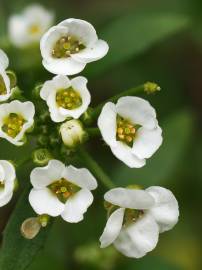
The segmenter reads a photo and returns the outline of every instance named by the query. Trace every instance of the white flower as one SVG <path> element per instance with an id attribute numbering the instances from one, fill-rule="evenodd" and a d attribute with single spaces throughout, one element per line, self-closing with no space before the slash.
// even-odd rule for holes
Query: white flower
<path id="1" fill-rule="evenodd" d="M 107 202 L 109 202 L 108 208 L 110 216 L 100 240 L 102 248 L 106 247 L 113 243 L 117 250 L 126 256 L 134 258 L 138 258 L 142 257 L 155 248 L 158 241 L 159 233 L 170 230 L 177 223 L 179 214 L 178 205 L 177 201 L 172 192 L 167 189 L 157 186 L 153 186 L 144 190 L 121 188 L 116 188 L 107 192 L 104 197 Z"/>
<path id="2" fill-rule="evenodd" d="M 90 103 L 91 99 L 90 93 L 87 88 L 87 78 L 79 76 L 71 80 L 67 77 L 63 75 L 57 75 L 51 80 L 45 82 L 41 90 L 40 95 L 42 99 L 46 101 L 49 108 L 51 119 L 55 122 L 63 122 L 66 118 L 70 117 L 78 119 L 87 109 Z"/>
<path id="3" fill-rule="evenodd" d="M 15 184 L 16 175 L 14 166 L 9 162 L 5 160 L 0 160 L 0 207 L 1 207 L 7 204 L 11 199 L 13 195 L 13 192 Z"/>
<path id="4" fill-rule="evenodd" d="M 110 146 L 111 150 L 115 156 L 131 168 L 139 168 L 145 165 L 146 159 L 151 157 L 155 153 L 162 143 L 162 131 L 158 124 L 156 117 L 156 113 L 153 107 L 144 99 L 137 97 L 126 96 L 119 99 L 116 105 L 113 103 L 109 102 L 105 104 L 98 119 L 98 125 L 104 140 Z"/>
<path id="5" fill-rule="evenodd" d="M 93 26 L 89 23 L 83 20 L 75 19 L 68 19 L 63 21 L 59 24 L 49 29 L 44 35 L 41 40 L 40 47 L 43 60 L 43 64 L 46 69 L 53 74 L 72 75 L 76 74 L 80 72 L 85 68 L 86 64 L 100 59 L 106 55 L 108 51 L 108 45 L 105 41 L 98 39 L 96 32 Z"/>
<path id="6" fill-rule="evenodd" d="M 46 167 L 41 167 L 35 168 L 32 172 L 30 177 L 33 188 L 30 193 L 29 197 L 29 201 L 32 207 L 36 213 L 40 215 L 45 214 L 55 217 L 60 215 L 64 220 L 68 222 L 75 223 L 80 222 L 84 218 L 83 216 L 86 211 L 93 201 L 93 196 L 91 190 L 96 189 L 97 183 L 95 179 L 88 170 L 84 168 L 78 169 L 72 166 L 65 167 L 63 163 L 57 160 L 51 160 Z"/>
<path id="7" fill-rule="evenodd" d="M 4 52 L 4 51 L 0 49 L 0 102 L 7 101 L 12 94 L 12 90 L 10 86 L 10 80 L 5 70 L 7 69 L 9 64 L 9 60 L 7 56 Z"/>
<path id="8" fill-rule="evenodd" d="M 86 133 L 83 128 L 82 123 L 78 120 L 73 120 L 75 119 L 67 121 L 66 122 L 62 124 L 60 128 L 60 132 L 62 139 L 63 143 L 70 148 L 72 148 L 80 144 L 84 141 L 86 137 Z"/>
<path id="9" fill-rule="evenodd" d="M 7 140 L 11 143 L 16 145 L 19 146 L 24 144 L 24 141 L 23 143 L 25 133 L 29 131 L 33 125 L 34 124 L 34 120 L 35 108 L 32 102 L 26 101 L 28 102 L 21 102 L 17 100 L 16 100 L 9 103 L 5 103 L 1 105 L 0 106 L 0 138 L 3 138 Z"/>
<path id="10" fill-rule="evenodd" d="M 21 14 L 17 15 L 13 15 L 9 18 L 9 22 L 8 26 L 9 30 L 9 36 L 11 41 L 15 46 L 20 47 L 24 47 L 37 42 L 39 41 L 41 37 L 53 23 L 54 17 L 53 13 L 47 10 L 42 6 L 38 4 L 33 4 L 24 9 L 24 10 Z"/>

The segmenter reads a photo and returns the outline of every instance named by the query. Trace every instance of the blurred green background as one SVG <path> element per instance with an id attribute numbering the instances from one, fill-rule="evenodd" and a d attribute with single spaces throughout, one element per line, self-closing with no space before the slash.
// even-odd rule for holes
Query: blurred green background
<path id="1" fill-rule="evenodd" d="M 102 187 L 95 192 L 95 202 L 86 215 L 84 221 L 78 224 L 68 224 L 60 219 L 56 220 L 49 234 L 44 249 L 38 253 L 28 270 L 74 270 L 78 269 L 115 270 L 123 269 L 130 270 L 197 270 L 202 269 L 201 260 L 201 220 L 202 157 L 202 64 L 202 2 L 198 0 L 101 0 L 65 0 L 41 0 L 38 2 L 55 13 L 56 23 L 70 17 L 85 19 L 91 22 L 96 28 L 99 36 L 109 42 L 110 48 L 109 54 L 102 60 L 88 65 L 83 73 L 89 80 L 89 89 L 92 95 L 93 106 L 114 94 L 148 81 L 154 81 L 160 84 L 162 91 L 155 95 L 149 96 L 143 95 L 157 110 L 160 124 L 163 128 L 164 142 L 159 151 L 149 160 L 143 169 L 129 169 L 113 157 L 108 147 L 104 146 L 102 140 L 96 139 L 89 146 L 89 150 L 95 158 L 106 170 L 116 184 L 123 186 L 134 183 L 140 184 L 146 187 L 153 185 L 160 185 L 171 189 L 177 197 L 180 207 L 180 221 L 173 230 L 160 235 L 160 240 L 156 249 L 145 257 L 138 260 L 125 259 L 111 247 L 100 251 L 98 240 L 106 221 L 105 212 L 102 206 L 102 196 L 105 191 Z M 20 11 L 32 1 L 22 0 L 10 1 L 0 0 L 0 22 L 1 46 L 8 53 L 10 60 L 10 67 L 17 72 L 19 85 L 28 97 L 35 84 L 49 79 L 52 75 L 45 71 L 41 64 L 39 48 L 30 48 L 23 50 L 6 45 L 7 24 L 9 15 Z M 29 153 L 31 146 L 17 148 L 1 141 L 0 146 L 0 158 L 16 160 L 20 157 Z M 0 228 L 2 232 L 10 214 L 16 203 L 17 197 L 8 205 L 0 210 Z M 31 165 L 20 169 L 18 173 L 20 181 L 29 181 L 29 176 Z"/>

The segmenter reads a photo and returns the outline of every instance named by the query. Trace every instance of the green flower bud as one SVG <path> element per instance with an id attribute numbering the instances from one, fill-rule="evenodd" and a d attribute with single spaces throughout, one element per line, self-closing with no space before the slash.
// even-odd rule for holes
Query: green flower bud
<path id="1" fill-rule="evenodd" d="M 80 144 L 84 143 L 87 139 L 88 138 L 88 134 L 84 131 L 82 124 L 79 120 L 70 120 L 61 125 L 59 132 L 60 132 L 62 139 L 63 143 L 68 147 L 70 148 L 74 148 Z"/>
<path id="2" fill-rule="evenodd" d="M 161 90 L 160 86 L 157 84 L 153 82 L 148 82 L 144 84 L 144 91 L 148 94 L 154 93 Z"/>
<path id="3" fill-rule="evenodd" d="M 17 79 L 16 75 L 13 71 L 9 70 L 7 70 L 6 73 L 8 76 L 10 80 L 10 87 L 11 89 L 15 87 L 16 87 L 17 83 Z"/>
<path id="4" fill-rule="evenodd" d="M 38 149 L 34 151 L 32 155 L 33 161 L 36 164 L 40 166 L 43 166 L 48 164 L 49 160 L 53 159 L 52 155 L 51 154 L 47 149 L 43 148 L 39 149 Z"/>
<path id="5" fill-rule="evenodd" d="M 81 117 L 82 122 L 86 124 L 86 125 L 90 125 L 91 124 L 93 119 L 92 120 L 92 115 L 93 109 L 89 107 L 86 111 L 85 113 L 84 111 L 84 113 Z"/>

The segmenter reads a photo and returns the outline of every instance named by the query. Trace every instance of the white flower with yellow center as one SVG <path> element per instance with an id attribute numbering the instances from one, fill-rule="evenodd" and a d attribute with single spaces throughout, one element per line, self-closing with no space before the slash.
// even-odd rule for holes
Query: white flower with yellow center
<path id="1" fill-rule="evenodd" d="M 1 207 L 7 204 L 11 199 L 12 198 L 15 184 L 16 175 L 14 166 L 9 162 L 5 160 L 0 160 L 0 207 Z"/>
<path id="2" fill-rule="evenodd" d="M 27 132 L 31 129 L 34 123 L 34 120 L 35 108 L 32 102 L 26 101 L 28 102 L 21 102 L 17 100 L 16 100 L 9 103 L 5 103 L 1 105 L 0 106 L 0 138 L 3 138 L 9 141 L 9 142 L 18 146 L 20 146 L 24 144 L 25 134 Z"/>
<path id="3" fill-rule="evenodd" d="M 58 24 L 58 25 L 51 28 L 45 33 L 41 40 L 40 47 L 43 60 L 43 64 L 46 69 L 53 74 L 72 75 L 76 74 L 80 72 L 85 68 L 86 64 L 100 59 L 106 55 L 109 49 L 108 45 L 105 41 L 98 39 L 96 32 L 93 26 L 89 23 L 83 20 L 75 19 L 67 19 Z"/>
<path id="4" fill-rule="evenodd" d="M 10 80 L 5 70 L 7 69 L 9 64 L 9 60 L 7 56 L 4 52 L 4 51 L 0 49 L 0 102 L 2 102 L 8 100 L 12 94 L 12 90 L 10 86 Z"/>
<path id="5" fill-rule="evenodd" d="M 144 99 L 137 97 L 126 96 L 119 99 L 116 105 L 111 102 L 105 104 L 98 119 L 98 125 L 104 140 L 110 146 L 111 150 L 115 156 L 131 168 L 139 168 L 145 165 L 146 159 L 151 157 L 155 153 L 162 143 L 162 131 L 158 124 L 156 117 L 156 113 L 153 107 Z"/>
<path id="6" fill-rule="evenodd" d="M 36 213 L 40 215 L 45 214 L 55 217 L 60 215 L 66 221 L 71 223 L 75 223 L 79 222 L 84 219 L 84 214 L 93 201 L 93 196 L 91 190 L 97 189 L 97 183 L 95 179 L 92 175 L 86 168 L 78 169 L 72 166 L 67 167 L 61 162 L 57 160 L 50 160 L 47 166 L 35 168 L 32 172 L 30 177 L 33 188 L 29 195 L 29 201 L 32 207 Z"/>
<path id="7" fill-rule="evenodd" d="M 124 188 L 116 188 L 109 191 L 104 196 L 109 216 L 106 226 L 100 240 L 102 249 L 113 243 L 117 250 L 118 250 L 127 257 L 136 258 L 143 257 L 146 253 L 151 251 L 156 247 L 160 233 L 170 230 L 177 223 L 179 214 L 178 203 L 172 192 L 167 189 L 158 186 L 154 186 L 143 190 Z"/>
<path id="8" fill-rule="evenodd" d="M 9 30 L 9 34 L 10 40 L 15 46 L 20 47 L 25 47 L 39 41 L 41 37 L 53 23 L 54 17 L 53 13 L 47 10 L 42 6 L 38 4 L 33 4 L 24 9 L 24 10 L 21 14 L 17 15 L 12 15 L 9 19 L 9 24 L 8 26 Z"/>
<path id="9" fill-rule="evenodd" d="M 51 119 L 55 122 L 63 122 L 66 118 L 71 117 L 76 119 L 80 117 L 87 109 L 90 103 L 91 99 L 90 93 L 87 88 L 87 79 L 80 76 L 70 80 L 66 76 L 62 75 L 56 75 L 52 80 L 45 82 L 41 90 L 40 95 L 42 99 L 46 101 L 49 108 Z"/>

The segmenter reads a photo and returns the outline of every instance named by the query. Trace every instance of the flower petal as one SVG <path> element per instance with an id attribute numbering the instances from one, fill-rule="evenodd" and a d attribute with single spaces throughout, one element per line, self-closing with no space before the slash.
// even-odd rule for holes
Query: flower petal
<path id="1" fill-rule="evenodd" d="M 69 29 L 68 34 L 77 37 L 85 46 L 89 46 L 93 44 L 98 40 L 96 32 L 94 28 L 89 22 L 83 20 L 71 18 L 63 21 L 59 24 L 59 26 L 63 26 L 68 28 Z"/>
<path id="2" fill-rule="evenodd" d="M 85 63 L 89 63 L 93 61 L 96 61 L 102 58 L 108 53 L 109 48 L 108 43 L 102 40 L 98 40 L 93 46 L 80 51 L 79 53 L 71 55 L 74 60 Z"/>
<path id="3" fill-rule="evenodd" d="M 137 221 L 132 225 L 131 225 L 125 229 L 122 230 L 119 236 L 114 243 L 115 247 L 123 254 L 128 257 L 135 258 L 140 258 L 144 256 L 148 252 L 152 251 L 156 246 L 158 241 L 159 233 L 159 229 L 157 224 L 151 215 L 145 214 L 144 216 Z"/>
<path id="4" fill-rule="evenodd" d="M 155 202 L 152 196 L 147 192 L 143 190 L 134 189 L 120 188 L 114 188 L 105 193 L 104 198 L 107 201 L 113 204 L 124 208 L 135 209 L 150 209 L 153 205 L 154 207 L 154 202 Z"/>
<path id="5" fill-rule="evenodd" d="M 92 175 L 88 169 L 84 168 L 79 169 L 74 167 L 75 166 L 69 165 L 71 166 L 66 167 L 62 174 L 62 178 L 63 177 L 70 182 L 80 187 L 86 189 L 93 190 L 97 188 L 97 182 L 93 175 Z"/>
<path id="6" fill-rule="evenodd" d="M 47 186 L 53 182 L 58 180 L 62 178 L 62 174 L 65 169 L 65 165 L 61 162 L 58 160 L 50 160 L 47 166 L 43 167 L 38 167 L 32 170 L 30 177 L 31 182 L 34 188 L 38 189 L 43 188 Z"/>
<path id="7" fill-rule="evenodd" d="M 158 125 L 158 127 L 152 130 L 149 130 L 143 127 L 138 129 L 133 145 L 132 149 L 132 153 L 136 155 L 139 159 L 149 158 L 156 152 L 162 143 L 162 131 L 160 127 Z"/>
<path id="8" fill-rule="evenodd" d="M 122 226 L 125 209 L 124 208 L 120 208 L 118 209 L 112 213 L 107 221 L 104 231 L 99 240 L 100 240 L 101 244 L 101 248 L 104 248 L 108 246 L 114 242 L 118 236 L 121 230 Z"/>
<path id="9" fill-rule="evenodd" d="M 4 51 L 0 49 L 0 68 L 1 66 L 4 70 L 8 68 L 9 62 L 9 60 L 7 56 Z"/>
<path id="10" fill-rule="evenodd" d="M 101 132 L 102 136 L 106 143 L 110 146 L 115 146 L 117 145 L 116 138 L 116 118 L 117 116 L 115 104 L 109 102 L 104 105 L 104 106 L 98 119 L 98 126 Z"/>
<path id="11" fill-rule="evenodd" d="M 173 228 L 178 221 L 179 213 L 178 203 L 175 197 L 171 191 L 162 187 L 154 186 L 146 189 L 146 190 L 155 200 L 155 204 L 148 212 L 154 217 L 160 228 L 160 232 L 168 231 L 169 230 Z"/>
<path id="12" fill-rule="evenodd" d="M 132 148 L 131 148 L 127 145 L 122 142 L 118 141 L 117 140 L 117 144 L 114 148 L 112 145 L 111 149 L 112 153 L 120 160 L 125 163 L 128 167 L 133 168 L 140 168 L 144 166 L 146 162 L 145 159 L 140 159 L 132 153 Z"/>
<path id="13" fill-rule="evenodd" d="M 64 59 L 55 59 L 50 61 L 46 61 L 45 58 L 42 63 L 45 68 L 50 72 L 54 74 L 69 75 L 74 75 L 81 72 L 85 67 L 86 65 L 87 64 L 76 61 L 71 57 Z"/>
<path id="14" fill-rule="evenodd" d="M 61 202 L 58 199 L 48 188 L 44 188 L 39 190 L 33 188 L 30 193 L 29 196 L 29 201 L 32 207 L 36 213 L 40 215 L 45 214 L 47 214 L 54 217 L 59 216 L 64 210 L 65 205 Z"/>
<path id="15" fill-rule="evenodd" d="M 156 113 L 154 109 L 150 104 L 149 102 L 143 99 L 138 97 L 127 96 L 119 99 L 116 105 L 117 113 L 124 118 L 130 120 L 132 123 L 140 125 L 146 127 L 144 128 L 152 129 L 156 127 L 157 123 L 156 117 Z"/>
<path id="16" fill-rule="evenodd" d="M 68 199 L 65 205 L 65 208 L 61 215 L 64 220 L 71 223 L 77 223 L 83 220 L 84 216 L 83 216 L 86 211 L 87 211 L 88 207 L 92 204 L 93 200 L 93 196 L 91 192 L 87 189 L 82 189 L 74 195 Z"/>

